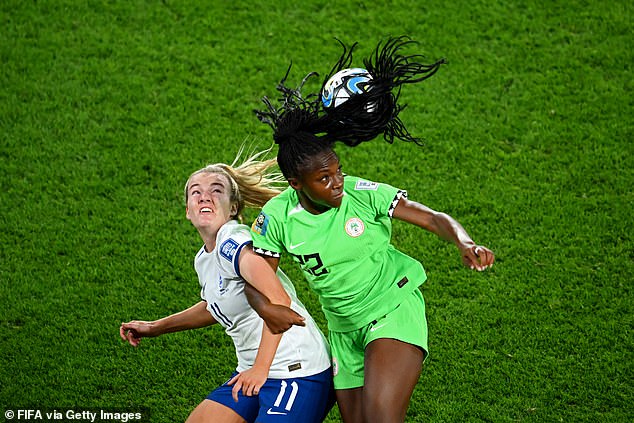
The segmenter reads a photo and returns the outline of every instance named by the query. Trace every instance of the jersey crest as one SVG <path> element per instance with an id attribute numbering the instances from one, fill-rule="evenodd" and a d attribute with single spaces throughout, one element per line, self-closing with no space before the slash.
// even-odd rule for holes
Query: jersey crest
<path id="1" fill-rule="evenodd" d="M 363 234 L 365 227 L 363 221 L 357 217 L 353 217 L 348 220 L 345 224 L 345 230 L 348 235 L 355 238 Z"/>

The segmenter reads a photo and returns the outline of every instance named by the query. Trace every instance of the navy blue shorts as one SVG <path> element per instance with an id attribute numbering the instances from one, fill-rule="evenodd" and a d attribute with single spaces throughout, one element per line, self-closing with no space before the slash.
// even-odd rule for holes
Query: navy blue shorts
<path id="1" fill-rule="evenodd" d="M 268 379 L 261 388 L 258 395 L 246 396 L 240 390 L 237 403 L 232 398 L 232 386 L 224 384 L 209 394 L 207 399 L 220 403 L 233 410 L 249 423 L 256 422 L 286 422 L 319 423 L 323 421 L 334 404 L 335 400 L 332 378 L 332 368 L 312 376 L 298 378 L 280 379 Z"/>

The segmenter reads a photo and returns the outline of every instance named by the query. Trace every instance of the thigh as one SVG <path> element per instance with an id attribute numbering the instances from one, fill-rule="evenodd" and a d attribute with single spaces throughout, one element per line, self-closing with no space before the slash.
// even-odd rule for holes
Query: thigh
<path id="1" fill-rule="evenodd" d="M 411 396 L 421 373 L 425 353 L 420 347 L 393 339 L 383 338 L 372 341 L 366 348 L 365 363 L 365 384 L 363 390 L 363 411 L 366 422 L 379 422 L 384 423 L 404 421 Z"/>
<path id="2" fill-rule="evenodd" d="M 259 410 L 259 401 L 258 396 L 245 396 L 242 391 L 238 392 L 238 402 L 235 402 L 232 396 L 232 392 L 233 386 L 228 385 L 225 383 L 213 391 L 207 396 L 207 400 L 222 406 L 232 411 L 239 416 L 245 421 L 250 423 L 255 421 Z M 213 411 L 217 413 L 220 409 L 216 406 Z M 225 421 L 218 418 L 217 421 Z M 226 420 L 230 422 L 234 420 Z M 233 376 L 238 373 L 234 373 Z"/>
<path id="3" fill-rule="evenodd" d="M 222 404 L 208 399 L 205 399 L 193 410 L 186 421 L 186 423 L 205 423 L 212 422 L 235 423 L 245 423 L 244 419 L 232 409 Z"/>

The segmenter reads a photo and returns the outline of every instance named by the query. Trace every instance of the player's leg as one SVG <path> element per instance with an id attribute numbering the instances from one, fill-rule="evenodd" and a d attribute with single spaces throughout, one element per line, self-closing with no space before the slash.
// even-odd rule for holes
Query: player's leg
<path id="1" fill-rule="evenodd" d="M 403 422 L 411 396 L 421 373 L 427 349 L 427 328 L 424 299 L 420 290 L 416 289 L 396 309 L 370 324 L 366 332 L 365 345 L 363 411 L 366 422 Z"/>
<path id="2" fill-rule="evenodd" d="M 333 363 L 334 385 L 338 407 L 344 423 L 363 423 L 362 400 L 364 369 L 364 330 L 347 332 L 341 332 L 329 331 L 329 338 Z"/>
<path id="3" fill-rule="evenodd" d="M 364 423 L 363 416 L 362 400 L 363 388 L 355 388 L 351 389 L 340 389 L 335 391 L 338 406 L 343 423 Z"/>
<path id="4" fill-rule="evenodd" d="M 363 390 L 363 414 L 365 418 L 364 422 L 369 423 L 375 422 L 388 423 L 404 422 L 410 399 L 420 375 L 424 358 L 424 353 L 419 347 L 397 340 L 384 338 L 372 341 L 366 349 L 365 372 L 365 384 Z"/>
<path id="5" fill-rule="evenodd" d="M 234 401 L 232 394 L 233 386 L 230 386 L 225 383 L 210 393 L 191 413 L 186 423 L 221 422 L 235 423 L 254 422 L 258 413 L 259 407 L 259 401 L 257 396 L 246 396 L 241 392 L 238 393 L 238 402 Z M 234 372 L 231 377 L 238 374 Z M 232 379 L 230 377 L 227 382 Z"/>
<path id="6" fill-rule="evenodd" d="M 186 423 L 207 423 L 212 422 L 235 423 L 247 423 L 244 419 L 232 409 L 224 405 L 208 399 L 205 399 L 193 410 L 186 421 Z"/>

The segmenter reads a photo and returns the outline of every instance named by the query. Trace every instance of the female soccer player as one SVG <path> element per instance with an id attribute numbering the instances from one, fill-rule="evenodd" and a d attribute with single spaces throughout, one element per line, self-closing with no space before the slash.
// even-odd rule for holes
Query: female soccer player
<path id="1" fill-rule="evenodd" d="M 237 168 L 224 164 L 210 165 L 192 174 L 185 185 L 186 216 L 197 229 L 204 243 L 195 257 L 194 265 L 200 282 L 202 300 L 184 311 L 153 321 L 130 321 L 120 326 L 121 338 L 136 347 L 143 337 L 153 337 L 172 332 L 203 327 L 219 323 L 234 342 L 238 363 L 236 371 L 229 381 L 212 392 L 191 413 L 187 422 L 322 422 L 335 401 L 332 392 L 332 372 L 327 343 L 312 318 L 297 298 L 292 284 L 282 271 L 273 272 L 270 266 L 252 250 L 249 228 L 237 222 L 244 205 L 257 207 L 278 193 L 267 170 L 275 164 L 275 160 L 259 161 L 252 158 Z M 284 314 L 287 321 L 299 326 L 293 326 L 283 335 L 274 335 L 247 302 L 244 292 L 248 283 L 272 300 L 274 312 Z M 288 329 L 288 325 L 275 331 Z"/>
<path id="2" fill-rule="evenodd" d="M 415 141 L 396 118 L 400 108 L 390 90 L 407 81 L 422 80 L 437 68 L 420 65 L 397 53 L 404 43 L 398 39 L 390 42 L 381 50 L 377 48 L 376 63 L 366 62 L 366 68 L 374 70 L 374 84 L 366 95 L 350 98 L 348 107 L 331 110 L 323 116 L 316 101 L 303 100 L 299 91 L 284 87 L 284 79 L 278 88 L 283 94 L 283 106 L 278 110 L 265 98 L 269 110 L 257 112 L 260 119 L 274 127 L 274 141 L 279 145 L 277 157 L 280 168 L 290 187 L 267 203 L 252 226 L 254 250 L 265 257 L 273 269 L 277 269 L 281 255 L 288 252 L 299 265 L 312 288 L 318 295 L 328 323 L 337 402 L 345 423 L 375 422 L 386 423 L 404 421 L 410 398 L 417 382 L 428 350 L 424 299 L 419 287 L 427 278 L 421 263 L 396 249 L 390 242 L 392 217 L 413 224 L 455 244 L 465 265 L 480 272 L 493 264 L 495 256 L 491 250 L 475 243 L 460 224 L 450 216 L 408 199 L 406 191 L 387 185 L 344 174 L 338 157 L 333 148 L 335 140 L 351 146 L 370 140 L 383 133 L 388 141 L 398 138 Z M 275 318 L 262 312 L 266 320 Z"/>

